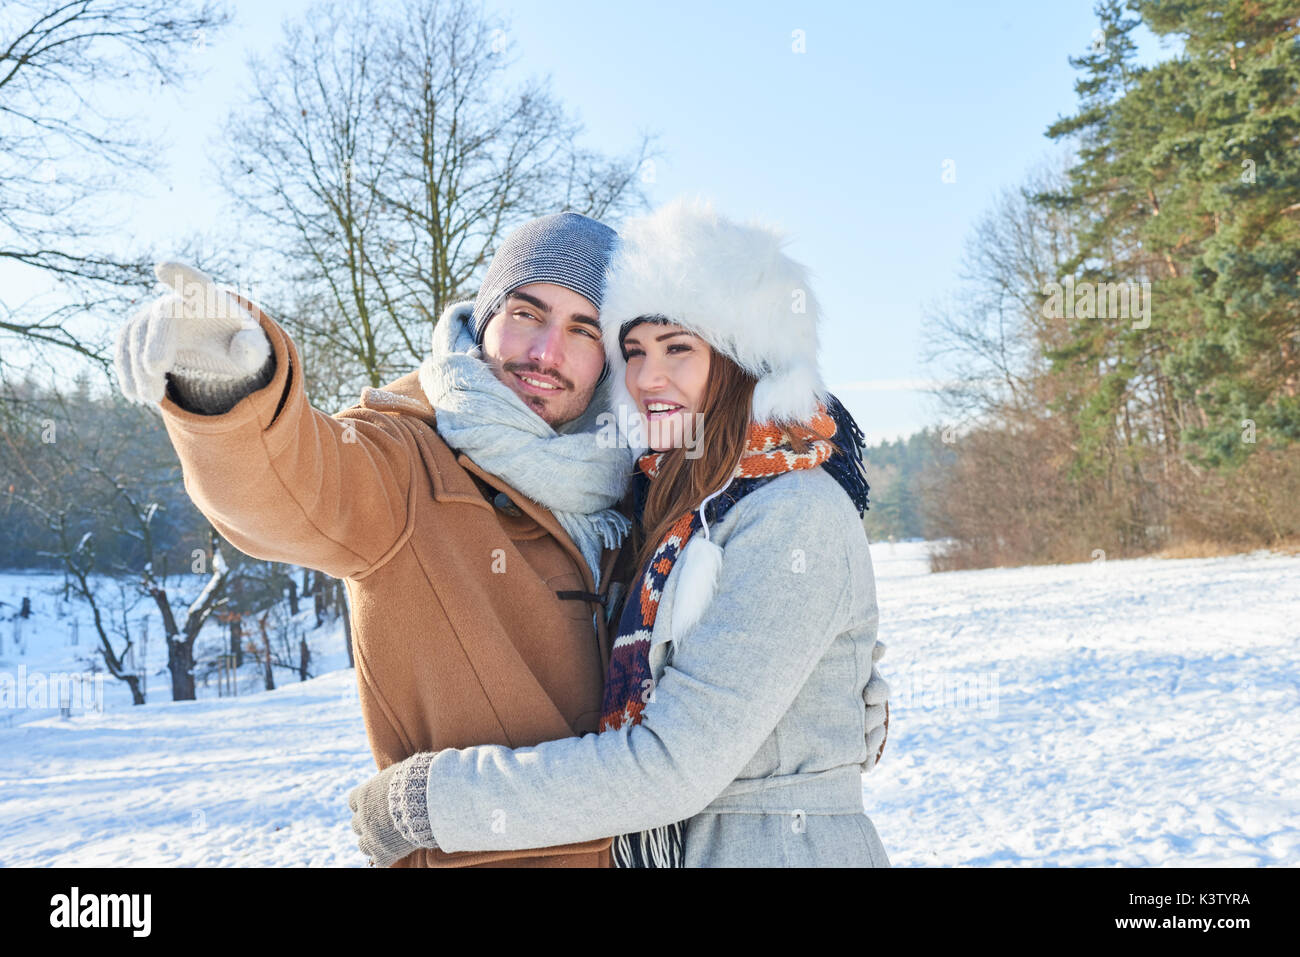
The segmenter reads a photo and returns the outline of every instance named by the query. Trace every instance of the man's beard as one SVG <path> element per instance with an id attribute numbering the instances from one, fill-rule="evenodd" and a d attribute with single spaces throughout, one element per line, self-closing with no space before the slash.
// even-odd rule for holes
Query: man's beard
<path id="1" fill-rule="evenodd" d="M 531 363 L 511 362 L 506 363 L 485 356 L 484 360 L 497 378 L 521 399 L 525 405 L 551 427 L 556 429 L 582 415 L 591 397 L 574 407 L 560 404 L 559 400 L 564 397 L 571 401 L 577 398 L 571 382 L 554 370 L 542 369 Z M 518 388 L 516 373 L 544 375 L 559 381 L 561 388 L 553 398 L 525 392 Z"/>

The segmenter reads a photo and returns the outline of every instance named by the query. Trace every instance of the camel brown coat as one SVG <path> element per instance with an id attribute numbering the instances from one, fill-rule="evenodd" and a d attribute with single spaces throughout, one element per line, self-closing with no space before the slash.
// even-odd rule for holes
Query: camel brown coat
<path id="1" fill-rule="evenodd" d="M 331 416 L 307 404 L 298 352 L 283 328 L 242 296 L 270 338 L 277 363 L 273 380 L 222 415 L 205 415 L 184 410 L 168 395 L 161 403 L 164 423 L 182 465 L 185 488 L 197 507 L 230 542 L 250 556 L 313 568 L 345 580 L 351 604 L 352 643 L 364 726 L 379 770 L 419 752 L 486 744 L 520 747 L 596 731 L 608 662 L 608 627 L 597 601 L 558 597 L 557 592 L 593 592 L 593 577 L 575 544 L 553 515 L 445 444 L 433 427 L 435 416 L 413 372 L 382 389 L 363 389 L 360 404 Z M 580 843 L 523 851 L 458 852 L 420 849 L 394 867 L 514 866 L 525 867 L 611 867 L 610 837 Z M 607 549 L 602 566 L 602 592 L 608 589 L 615 552 Z M 515 507 L 495 507 L 496 492 L 504 492 Z M 483 807 L 486 822 L 495 809 Z"/>

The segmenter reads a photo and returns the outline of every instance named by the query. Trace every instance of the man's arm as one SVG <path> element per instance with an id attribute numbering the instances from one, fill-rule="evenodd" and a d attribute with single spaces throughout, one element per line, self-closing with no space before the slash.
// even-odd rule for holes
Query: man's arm
<path id="1" fill-rule="evenodd" d="M 190 382 L 173 378 L 160 405 L 165 426 L 182 465 L 185 488 L 196 506 L 233 545 L 255 558 L 287 562 L 319 569 L 335 577 L 360 577 L 392 556 L 409 533 L 412 516 L 413 474 L 418 457 L 412 438 L 396 418 L 379 412 L 354 408 L 333 417 L 311 407 L 306 400 L 300 357 L 286 332 L 252 303 L 239 296 L 241 303 L 255 315 L 271 343 L 273 371 L 268 382 L 236 400 L 227 411 L 209 415 L 195 408 L 220 408 L 194 393 Z"/>

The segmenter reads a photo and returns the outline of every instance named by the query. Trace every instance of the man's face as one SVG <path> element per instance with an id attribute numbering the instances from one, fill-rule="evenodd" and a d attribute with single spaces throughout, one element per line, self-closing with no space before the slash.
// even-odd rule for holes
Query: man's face
<path id="1" fill-rule="evenodd" d="M 531 283 L 510 293 L 501 310 L 488 321 L 483 340 L 483 356 L 498 377 L 553 429 L 582 415 L 590 402 L 605 361 L 597 308 L 582 295 L 552 283 Z"/>

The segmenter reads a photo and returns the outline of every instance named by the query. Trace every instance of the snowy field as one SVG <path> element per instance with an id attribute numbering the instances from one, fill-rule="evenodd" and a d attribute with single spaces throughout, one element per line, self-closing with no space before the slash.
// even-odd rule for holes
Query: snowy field
<path id="1" fill-rule="evenodd" d="M 1300 866 L 1300 654 L 1300 558 L 1262 554 L 1215 559 L 1118 561 L 931 575 L 920 543 L 873 546 L 881 610 L 881 639 L 889 649 L 879 668 L 892 686 L 890 734 L 883 761 L 863 779 L 864 804 L 896 866 Z M 301 683 L 288 670 L 277 673 L 277 691 L 263 692 L 256 664 L 246 664 L 237 697 L 218 697 L 214 685 L 199 686 L 199 701 L 172 703 L 160 648 L 150 648 L 149 704 L 134 708 L 119 681 L 104 682 L 103 711 L 74 707 L 68 719 L 53 707 L 0 709 L 0 866 L 364 866 L 349 825 L 346 793 L 374 772 L 338 624 L 309 635 L 321 675 Z M 92 630 L 82 621 L 75 647 L 51 591 L 60 577 L 0 574 L 0 675 L 85 671 Z M 35 611 L 18 636 L 10 619 L 22 594 L 30 594 Z M 216 628 L 200 642 L 213 649 L 222 641 Z"/>

